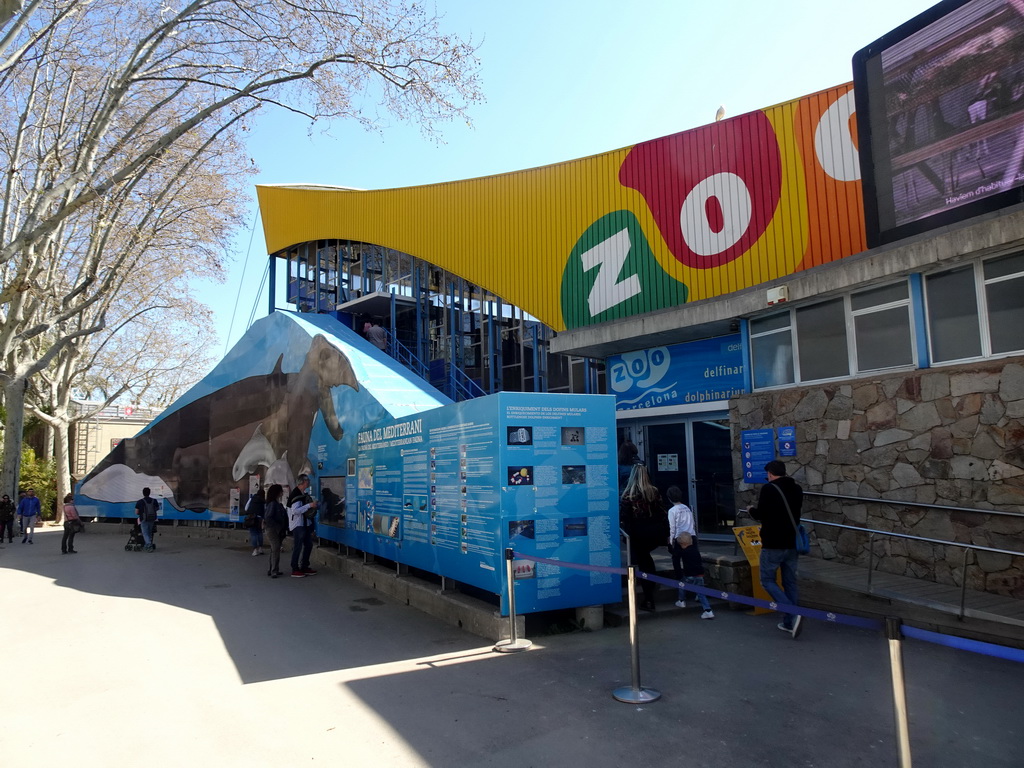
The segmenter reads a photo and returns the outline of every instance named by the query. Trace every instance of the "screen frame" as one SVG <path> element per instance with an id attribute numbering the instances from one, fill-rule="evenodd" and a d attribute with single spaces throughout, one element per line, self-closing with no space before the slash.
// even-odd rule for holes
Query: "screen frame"
<path id="1" fill-rule="evenodd" d="M 870 249 L 1006 208 L 1024 201 L 1024 184 L 975 200 L 954 205 L 942 211 L 900 224 L 885 224 L 882 210 L 895 211 L 891 190 L 893 185 L 887 121 L 886 96 L 881 67 L 881 57 L 884 52 L 939 20 L 977 0 L 944 0 L 854 53 L 852 62 L 859 154 L 860 158 L 866 234 Z M 887 183 L 890 191 L 882 190 L 879 181 Z"/>

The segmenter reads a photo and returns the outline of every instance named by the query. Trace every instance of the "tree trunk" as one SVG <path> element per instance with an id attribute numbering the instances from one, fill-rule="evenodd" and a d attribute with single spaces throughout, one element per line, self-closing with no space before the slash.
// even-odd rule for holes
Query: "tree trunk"
<path id="1" fill-rule="evenodd" d="M 4 394 L 7 416 L 4 435 L 3 465 L 0 469 L 0 492 L 8 493 L 11 499 L 18 499 L 17 492 L 20 479 L 20 473 L 26 380 L 18 375 L 6 379 L 4 386 Z"/>
<path id="2" fill-rule="evenodd" d="M 60 523 L 63 513 L 63 501 L 66 495 L 72 491 L 70 484 L 70 458 L 68 421 L 62 417 L 56 424 L 51 426 L 55 441 L 56 487 L 57 492 L 55 522 Z"/>

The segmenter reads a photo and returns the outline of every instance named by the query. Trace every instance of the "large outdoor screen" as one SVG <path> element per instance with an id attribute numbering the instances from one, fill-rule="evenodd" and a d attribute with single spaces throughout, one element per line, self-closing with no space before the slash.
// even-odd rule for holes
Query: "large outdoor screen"
<path id="1" fill-rule="evenodd" d="M 946 0 L 857 52 L 853 61 L 858 127 L 869 246 L 883 244 L 1024 200 L 1024 0 Z"/>

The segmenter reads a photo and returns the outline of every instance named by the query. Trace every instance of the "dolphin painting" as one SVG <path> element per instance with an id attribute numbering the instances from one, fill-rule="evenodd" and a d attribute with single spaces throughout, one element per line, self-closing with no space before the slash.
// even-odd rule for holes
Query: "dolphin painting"
<path id="1" fill-rule="evenodd" d="M 340 440 L 344 433 L 333 404 L 332 389 L 343 385 L 358 391 L 360 387 L 347 356 L 319 333 L 312 340 L 299 372 L 283 373 L 281 355 L 270 373 L 241 379 L 185 405 L 156 422 L 138 436 L 124 440 L 84 478 L 80 493 L 100 501 L 118 502 L 140 498 L 142 486 L 158 487 L 158 480 L 168 488 L 167 498 L 179 510 L 229 512 L 229 489 L 248 473 L 284 460 L 292 477 L 307 463 L 310 438 L 316 418 L 321 416 L 332 439 Z"/>
<path id="2" fill-rule="evenodd" d="M 262 434 L 262 423 L 256 427 L 252 437 L 239 454 L 232 469 L 232 479 L 237 482 L 249 474 L 257 472 L 260 466 L 269 467 L 277 460 L 273 447 L 268 439 Z"/>

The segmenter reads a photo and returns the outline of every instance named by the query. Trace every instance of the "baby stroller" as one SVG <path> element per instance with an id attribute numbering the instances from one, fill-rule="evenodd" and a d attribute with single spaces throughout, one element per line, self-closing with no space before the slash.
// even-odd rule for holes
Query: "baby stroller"
<path id="1" fill-rule="evenodd" d="M 141 526 L 136 520 L 133 525 L 127 542 L 124 547 L 125 551 L 141 551 L 145 544 Z"/>

